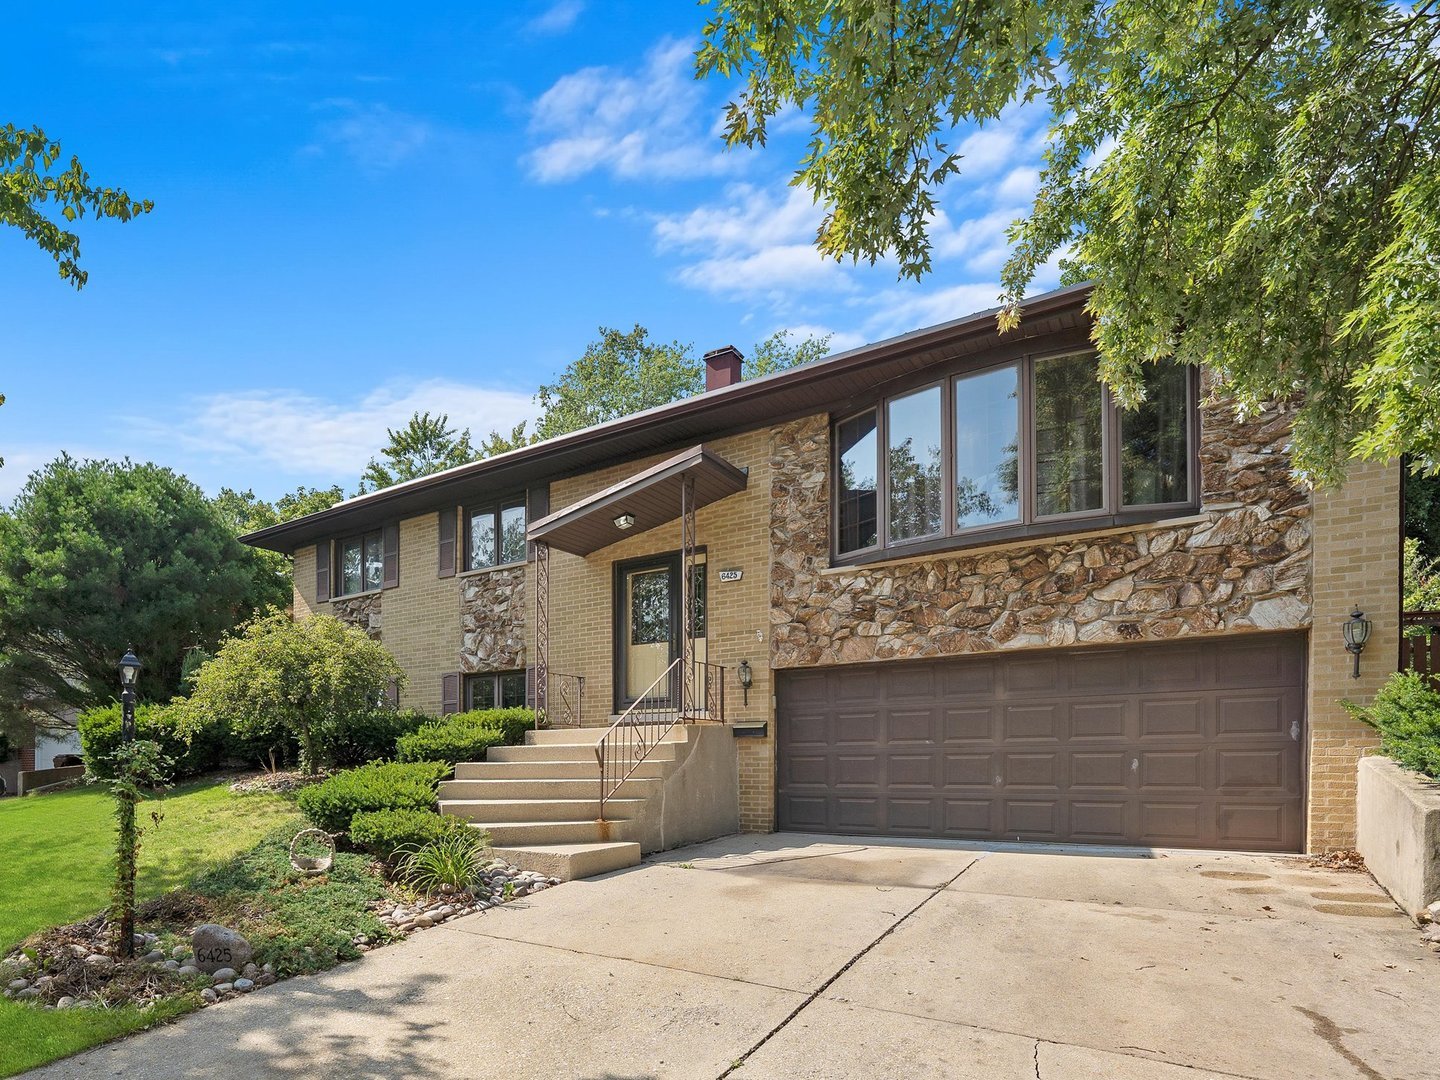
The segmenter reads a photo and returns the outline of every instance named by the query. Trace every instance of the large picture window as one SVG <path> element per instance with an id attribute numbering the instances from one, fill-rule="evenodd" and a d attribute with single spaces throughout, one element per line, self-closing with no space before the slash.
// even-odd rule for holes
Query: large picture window
<path id="1" fill-rule="evenodd" d="M 1194 447 L 1195 405 L 1192 373 L 1184 365 L 1166 361 L 1145 370 L 1145 400 L 1133 410 L 1121 410 L 1097 378 L 1097 356 L 1086 352 L 1017 360 L 985 368 L 956 372 L 941 382 L 900 392 L 834 424 L 836 556 L 853 557 L 916 545 L 923 550 L 953 542 L 974 542 L 1153 517 L 1194 506 Z"/>
<path id="2" fill-rule="evenodd" d="M 336 579 L 339 584 L 338 596 L 348 596 L 383 588 L 384 552 L 382 532 L 378 530 L 373 532 L 341 539 L 336 544 Z"/>
<path id="3" fill-rule="evenodd" d="M 474 570 L 520 562 L 526 559 L 526 507 L 523 495 L 511 499 L 467 509 L 466 518 L 465 569 Z"/>

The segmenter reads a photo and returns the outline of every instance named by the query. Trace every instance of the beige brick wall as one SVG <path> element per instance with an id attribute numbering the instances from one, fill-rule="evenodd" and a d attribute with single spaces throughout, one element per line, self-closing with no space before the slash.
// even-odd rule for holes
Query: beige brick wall
<path id="1" fill-rule="evenodd" d="M 1372 730 L 1349 716 L 1339 703 L 1342 698 L 1365 703 L 1396 668 L 1398 654 L 1400 594 L 1399 569 L 1401 472 L 1398 464 L 1353 464 L 1346 484 L 1332 492 L 1318 492 L 1314 497 L 1313 623 L 1308 671 L 1309 731 L 1307 851 L 1354 847 L 1356 830 L 1356 783 L 1358 758 L 1379 742 Z M 1352 678 L 1352 658 L 1344 649 L 1340 627 L 1357 605 L 1372 622 L 1372 635 L 1361 658 L 1361 678 Z"/>
<path id="2" fill-rule="evenodd" d="M 724 666 L 727 720 L 773 720 L 773 698 L 768 639 L 769 606 L 770 432 L 766 429 L 708 443 L 708 447 L 735 466 L 749 469 L 746 490 L 696 512 L 696 543 L 705 549 L 708 569 L 707 649 L 709 661 Z M 676 551 L 681 547 L 679 519 L 625 539 L 582 558 L 558 550 L 551 553 L 550 618 L 550 664 L 554 670 L 585 676 L 586 723 L 601 723 L 613 711 L 613 569 L 615 562 Z M 765 739 L 740 739 L 741 816 L 743 829 L 769 831 L 774 820 L 773 722 Z M 558 481 L 551 485 L 550 506 L 555 512 L 668 456 L 662 455 Z M 736 673 L 741 659 L 749 660 L 755 678 L 746 707 Z M 741 581 L 720 583 L 717 571 L 730 568 L 743 570 Z M 527 641 L 533 649 L 534 626 L 527 629 Z"/>

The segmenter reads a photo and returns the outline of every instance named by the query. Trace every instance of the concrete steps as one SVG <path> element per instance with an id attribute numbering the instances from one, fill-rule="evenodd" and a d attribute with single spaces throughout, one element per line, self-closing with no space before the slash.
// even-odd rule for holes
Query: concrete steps
<path id="1" fill-rule="evenodd" d="M 599 777 L 594 745 L 605 728 L 551 729 L 527 733 L 525 745 L 490 748 L 486 761 L 457 764 L 455 778 L 440 785 L 440 810 L 488 833 L 496 856 L 521 867 L 566 880 L 613 871 L 640 863 L 640 819 L 650 798 L 660 793 L 665 782 L 690 752 L 689 735 L 682 726 L 670 731 L 606 803 L 606 821 L 599 821 Z"/>

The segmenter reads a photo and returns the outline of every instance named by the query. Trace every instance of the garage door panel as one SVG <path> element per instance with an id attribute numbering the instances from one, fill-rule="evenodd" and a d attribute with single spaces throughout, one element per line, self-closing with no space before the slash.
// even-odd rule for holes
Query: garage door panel
<path id="1" fill-rule="evenodd" d="M 1251 634 L 1242 638 L 971 657 L 780 673 L 777 683 L 779 755 L 777 809 L 780 827 L 821 831 L 1268 850 L 1298 850 L 1303 840 L 1304 636 Z"/>

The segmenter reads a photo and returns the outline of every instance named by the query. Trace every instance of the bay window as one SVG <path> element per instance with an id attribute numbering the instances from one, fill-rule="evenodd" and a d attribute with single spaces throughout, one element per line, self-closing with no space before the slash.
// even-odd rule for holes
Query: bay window
<path id="1" fill-rule="evenodd" d="M 1132 410 L 1121 410 L 1097 378 L 1097 357 L 1088 352 L 1021 359 L 953 373 L 941 382 L 904 390 L 834 424 L 835 555 L 881 557 L 890 549 L 931 548 L 1154 518 L 1194 506 L 1195 395 L 1191 370 L 1173 361 L 1146 366 L 1144 402 Z"/>

